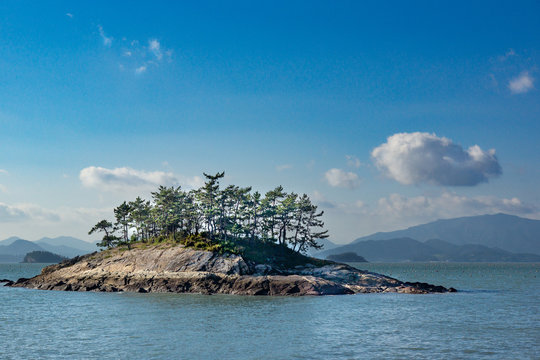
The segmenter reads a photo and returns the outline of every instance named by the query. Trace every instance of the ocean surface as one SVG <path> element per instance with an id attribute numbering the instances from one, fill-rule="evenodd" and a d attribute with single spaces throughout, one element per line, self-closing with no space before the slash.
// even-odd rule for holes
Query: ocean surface
<path id="1" fill-rule="evenodd" d="M 105 293 L 88 293 L 45 291 L 0 287 L 0 359 L 326 359 L 540 359 L 540 264 L 432 263 L 413 263 L 385 264 L 372 263 L 352 265 L 403 280 L 428 282 L 458 289 L 459 293 L 424 295 L 390 294 L 367 294 L 319 297 L 253 297 L 216 295 Z M 44 265 L 36 264 L 0 264 L 0 278 L 14 279 L 36 275 Z"/>

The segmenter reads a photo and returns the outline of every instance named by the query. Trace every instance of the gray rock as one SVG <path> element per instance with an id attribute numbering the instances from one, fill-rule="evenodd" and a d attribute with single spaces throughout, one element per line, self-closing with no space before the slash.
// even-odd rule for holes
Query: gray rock
<path id="1" fill-rule="evenodd" d="M 30 279 L 21 279 L 5 286 L 24 287 L 47 290 L 80 291 L 96 291 L 115 292 L 119 291 L 142 292 L 161 292 L 254 295 L 286 295 L 290 296 L 311 295 L 330 295 L 377 292 L 424 293 L 441 292 L 448 292 L 444 287 L 420 283 L 407 283 L 382 275 L 359 270 L 344 264 L 333 263 L 319 268 L 311 264 L 282 272 L 267 264 L 254 264 L 246 262 L 241 256 L 230 254 L 225 255 L 178 246 L 158 245 L 150 248 L 122 251 L 118 249 L 84 256 L 44 268 L 41 274 Z"/>

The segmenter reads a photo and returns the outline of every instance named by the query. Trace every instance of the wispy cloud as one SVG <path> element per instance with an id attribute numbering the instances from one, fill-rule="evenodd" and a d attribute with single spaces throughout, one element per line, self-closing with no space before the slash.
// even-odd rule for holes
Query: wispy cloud
<path id="1" fill-rule="evenodd" d="M 180 185 L 193 188 L 203 185 L 203 180 L 198 176 L 189 177 L 176 175 L 171 172 L 138 170 L 126 167 L 110 169 L 99 167 L 91 166 L 81 170 L 79 176 L 84 187 L 95 188 L 106 191 L 130 191 L 135 189 L 148 190 L 154 190 L 158 185 L 171 186 L 176 186 Z"/>
<path id="2" fill-rule="evenodd" d="M 74 17 L 72 13 L 66 13 L 65 15 L 70 18 L 73 18 Z"/>
<path id="3" fill-rule="evenodd" d="M 505 54 L 498 57 L 498 59 L 500 62 L 504 62 L 510 58 L 513 57 L 517 56 L 517 53 L 513 50 L 515 49 L 509 49 Z"/>
<path id="4" fill-rule="evenodd" d="M 113 38 L 112 37 L 108 37 L 105 33 L 102 26 L 100 25 L 96 26 L 98 27 L 99 34 L 103 41 L 103 45 L 107 47 L 111 47 L 112 45 Z"/>
<path id="5" fill-rule="evenodd" d="M 159 39 L 151 38 L 146 41 L 140 41 L 136 39 L 129 39 L 123 36 L 118 36 L 119 40 L 113 42 L 114 38 L 106 33 L 102 25 L 97 25 L 98 31 L 105 47 L 110 48 L 110 51 L 117 54 L 118 68 L 122 71 L 129 71 L 136 75 L 140 75 L 149 71 L 150 69 L 159 67 L 163 63 L 172 61 L 173 50 L 165 48 Z"/>
<path id="6" fill-rule="evenodd" d="M 147 66 L 145 65 L 143 65 L 135 69 L 135 73 L 137 74 L 141 74 L 145 72 L 147 70 Z"/>
<path id="7" fill-rule="evenodd" d="M 357 174 L 351 172 L 347 172 L 343 170 L 335 168 L 332 168 L 325 173 L 325 179 L 330 186 L 334 187 L 338 187 L 350 189 L 354 189 L 360 186 L 360 180 Z"/>
<path id="8" fill-rule="evenodd" d="M 356 156 L 352 155 L 346 155 L 347 163 L 347 165 L 351 167 L 358 168 L 360 167 L 362 163 L 361 162 Z"/>
<path id="9" fill-rule="evenodd" d="M 4 169 L 0 169 L 0 174 L 8 174 L 8 171 Z"/>
<path id="10" fill-rule="evenodd" d="M 487 84 L 493 89 L 499 91 L 503 90 L 508 91 L 512 94 L 523 94 L 534 90 L 534 78 L 531 73 L 536 71 L 535 55 L 528 54 L 524 51 L 517 51 L 513 49 L 509 49 L 505 54 L 491 58 L 491 68 L 487 80 Z"/>
<path id="11" fill-rule="evenodd" d="M 385 143 L 375 148 L 371 154 L 377 167 L 387 176 L 403 184 L 414 184 L 427 183 L 446 186 L 472 186 L 488 181 L 489 178 L 497 176 L 503 172 L 493 149 L 486 151 L 482 150 L 477 144 L 465 149 L 446 138 L 427 133 L 416 132 L 414 133 L 400 133 L 390 136 Z"/>
<path id="12" fill-rule="evenodd" d="M 17 222 L 25 220 L 31 220 L 55 222 L 60 220 L 59 214 L 51 210 L 45 209 L 37 205 L 31 204 L 23 204 L 9 205 L 4 203 L 0 203 L 0 223 L 13 222 Z"/>
<path id="13" fill-rule="evenodd" d="M 384 217 L 403 218 L 409 218 L 418 219 L 418 221 L 429 220 L 436 218 L 445 218 L 503 212 L 518 215 L 531 215 L 539 210 L 534 206 L 523 202 L 518 198 L 500 198 L 492 196 L 477 196 L 471 197 L 459 195 L 453 193 L 445 192 L 438 196 L 424 196 L 408 197 L 398 194 L 392 194 L 387 197 L 379 199 L 374 214 Z"/>
<path id="14" fill-rule="evenodd" d="M 154 39 L 150 39 L 149 42 L 148 48 L 151 53 L 155 56 L 157 60 L 161 60 L 163 57 L 162 51 L 161 50 L 161 46 L 158 40 Z"/>
<path id="15" fill-rule="evenodd" d="M 280 172 L 290 169 L 291 169 L 294 167 L 290 164 L 281 164 L 283 165 L 279 165 L 275 167 L 276 169 L 276 171 Z"/>
<path id="16" fill-rule="evenodd" d="M 520 75 L 516 77 L 511 79 L 508 84 L 508 87 L 513 94 L 519 94 L 526 93 L 534 89 L 534 80 L 527 71 L 523 71 Z"/>

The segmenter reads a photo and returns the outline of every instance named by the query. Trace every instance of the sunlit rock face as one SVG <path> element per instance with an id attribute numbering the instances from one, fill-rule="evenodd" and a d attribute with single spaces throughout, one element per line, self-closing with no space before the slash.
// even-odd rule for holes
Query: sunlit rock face
<path id="1" fill-rule="evenodd" d="M 44 268 L 41 274 L 31 279 L 20 279 L 8 286 L 23 287 L 46 290 L 119 292 L 117 291 L 144 292 L 159 292 L 252 295 L 287 295 L 291 296 L 312 295 L 332 295 L 379 292 L 392 292 L 420 294 L 438 292 L 449 292 L 447 288 L 421 283 L 407 283 L 382 275 L 359 270 L 344 264 L 332 263 L 320 267 L 310 264 L 289 269 L 279 269 L 269 264 L 256 264 L 245 260 L 241 255 L 221 254 L 178 246 L 154 246 L 145 249 L 119 250 L 96 253 L 72 259 L 63 263 Z"/>

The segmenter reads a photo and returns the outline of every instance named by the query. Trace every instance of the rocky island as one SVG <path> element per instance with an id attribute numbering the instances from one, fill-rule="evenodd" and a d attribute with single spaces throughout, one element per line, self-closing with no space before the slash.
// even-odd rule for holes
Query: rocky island
<path id="1" fill-rule="evenodd" d="M 359 270 L 347 265 L 303 256 L 308 248 L 322 249 L 317 240 L 329 237 L 321 219 L 323 212 L 318 210 L 306 194 L 286 193 L 281 185 L 261 196 L 259 192 L 251 193 L 251 187 L 243 188 L 232 185 L 220 190 L 219 181 L 224 176 L 224 172 L 213 175 L 204 174 L 207 180 L 202 188 L 187 192 L 175 187 L 160 187 L 152 195 L 152 202 L 137 197 L 134 201 L 124 202 L 114 209 L 115 223 L 104 220 L 99 221 L 88 233 L 100 232 L 104 234 L 100 246 L 107 250 L 64 261 L 59 264 L 45 267 L 40 275 L 7 283 L 8 286 L 50 290 L 115 292 L 119 291 L 254 295 L 331 295 L 380 292 L 421 293 L 447 292 L 454 290 L 423 283 L 407 283 L 382 275 Z"/>
<path id="2" fill-rule="evenodd" d="M 441 293 L 455 290 L 423 283 L 407 283 L 379 274 L 359 270 L 344 264 L 328 262 L 316 264 L 321 260 L 313 259 L 314 264 L 308 262 L 290 269 L 279 268 L 269 264 L 257 264 L 234 254 L 220 254 L 210 251 L 193 249 L 182 245 L 159 244 L 154 246 L 136 246 L 129 251 L 117 248 L 72 259 L 44 268 L 41 274 L 29 279 L 22 279 L 6 284 L 10 286 L 47 290 L 117 292 L 121 291 L 140 292 L 165 292 L 211 294 L 260 295 L 331 295 L 384 292 L 392 292 L 418 294 Z"/>

